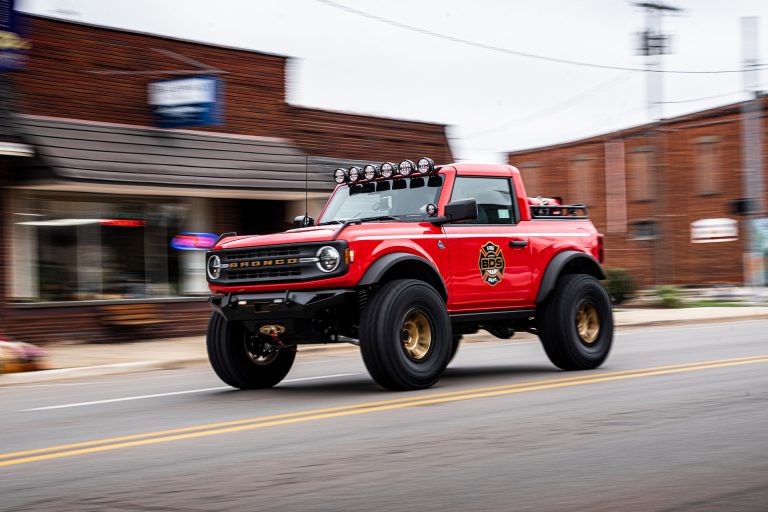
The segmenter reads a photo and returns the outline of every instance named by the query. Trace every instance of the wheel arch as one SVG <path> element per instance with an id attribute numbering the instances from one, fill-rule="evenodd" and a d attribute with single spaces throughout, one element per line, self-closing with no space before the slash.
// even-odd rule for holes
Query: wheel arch
<path id="1" fill-rule="evenodd" d="M 545 301 L 554 288 L 558 279 L 561 275 L 578 273 L 591 275 L 600 280 L 606 279 L 606 274 L 603 268 L 598 261 L 588 254 L 577 251 L 569 250 L 556 254 L 550 261 L 542 277 L 538 293 L 536 299 L 536 303 L 540 304 Z"/>
<path id="2" fill-rule="evenodd" d="M 367 286 L 384 283 L 397 279 L 417 279 L 425 282 L 433 287 L 446 303 L 448 299 L 447 288 L 436 267 L 430 262 L 423 258 L 409 253 L 396 252 L 384 255 L 374 262 L 367 270 L 359 282 L 357 286 Z"/>

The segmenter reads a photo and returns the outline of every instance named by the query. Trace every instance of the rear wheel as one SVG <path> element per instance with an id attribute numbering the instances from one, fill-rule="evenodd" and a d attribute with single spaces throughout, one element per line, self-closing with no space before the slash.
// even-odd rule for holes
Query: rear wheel
<path id="1" fill-rule="evenodd" d="M 263 337 L 251 335 L 241 322 L 229 322 L 221 314 L 214 312 L 209 322 L 207 334 L 207 349 L 210 363 L 218 377 L 228 385 L 242 389 L 259 389 L 272 387 L 282 381 L 291 368 L 295 358 L 295 351 L 291 349 L 273 350 Z"/>
<path id="2" fill-rule="evenodd" d="M 613 339 L 613 319 L 609 296 L 599 281 L 591 275 L 581 274 L 570 274 L 561 277 L 551 295 L 543 306 L 538 316 L 538 326 L 539 336 L 550 361 L 559 368 L 566 370 L 577 370 L 594 369 L 601 365 L 609 354 Z"/>
<path id="3" fill-rule="evenodd" d="M 431 286 L 419 280 L 405 279 L 385 283 L 368 304 L 362 316 L 360 332 L 360 343 L 363 360 L 372 378 L 383 387 L 393 390 L 423 389 L 434 385 L 442 375 L 451 356 L 452 348 L 451 326 L 445 305 L 441 297 Z"/>

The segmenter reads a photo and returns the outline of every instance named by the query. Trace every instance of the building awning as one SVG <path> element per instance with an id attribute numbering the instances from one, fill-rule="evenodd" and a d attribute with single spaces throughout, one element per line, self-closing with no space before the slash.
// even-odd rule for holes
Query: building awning
<path id="1" fill-rule="evenodd" d="M 287 139 L 254 137 L 182 130 L 166 130 L 108 123 L 87 122 L 25 115 L 16 117 L 19 132 L 25 142 L 35 149 L 34 162 L 16 176 L 22 182 L 71 182 L 148 187 L 193 188 L 252 191 L 317 192 L 328 193 L 334 186 L 331 174 L 311 166 L 307 169 L 307 156 Z"/>

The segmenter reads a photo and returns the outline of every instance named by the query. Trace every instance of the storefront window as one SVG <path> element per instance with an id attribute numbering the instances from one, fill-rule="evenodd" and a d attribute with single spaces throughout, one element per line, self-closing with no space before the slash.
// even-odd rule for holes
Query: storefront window
<path id="1" fill-rule="evenodd" d="M 185 255 L 170 247 L 169 242 L 187 223 L 190 206 L 179 199 L 113 196 L 90 194 L 67 195 L 23 191 L 14 198 L 13 216 L 14 296 L 16 301 L 78 301 L 164 297 L 188 294 L 189 286 L 184 285 L 183 266 Z"/>

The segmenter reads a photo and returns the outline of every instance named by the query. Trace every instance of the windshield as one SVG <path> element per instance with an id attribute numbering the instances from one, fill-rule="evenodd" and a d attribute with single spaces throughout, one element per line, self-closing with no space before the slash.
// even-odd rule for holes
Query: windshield
<path id="1" fill-rule="evenodd" d="M 392 217 L 402 221 L 419 221 L 427 218 L 426 207 L 430 204 L 437 204 L 443 181 L 441 174 L 426 178 L 421 177 L 372 182 L 339 187 L 330 202 L 319 222 L 322 223 L 341 222 L 352 219 L 362 219 L 382 217 Z"/>

